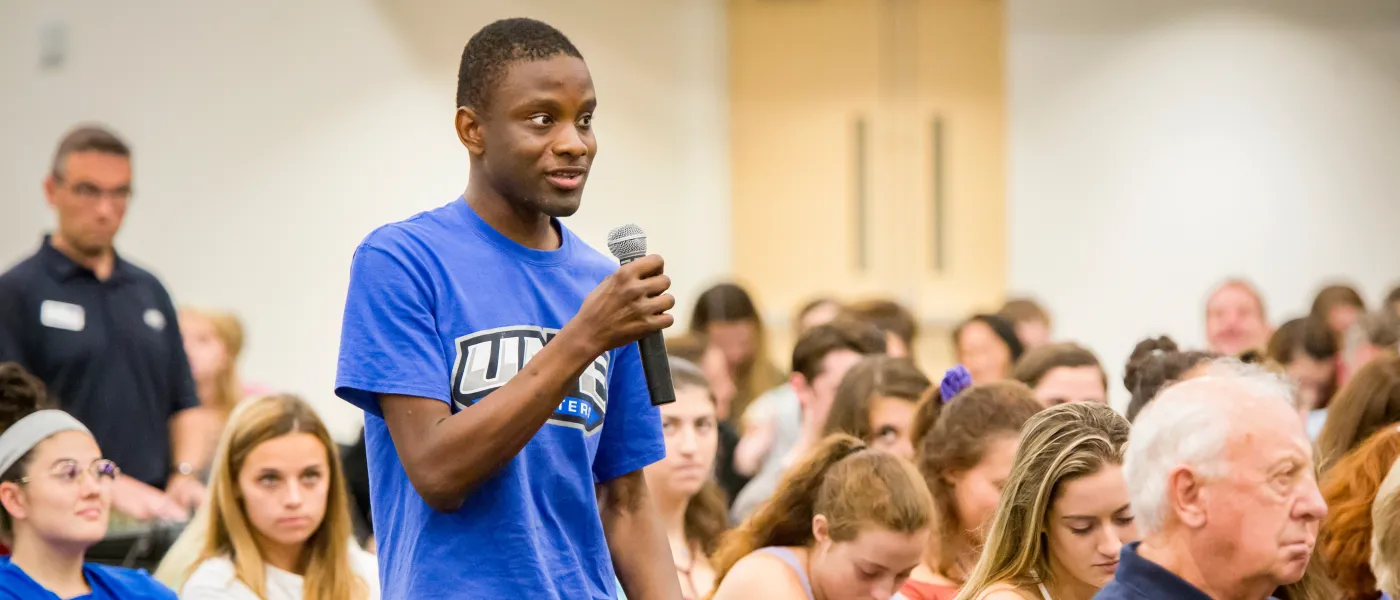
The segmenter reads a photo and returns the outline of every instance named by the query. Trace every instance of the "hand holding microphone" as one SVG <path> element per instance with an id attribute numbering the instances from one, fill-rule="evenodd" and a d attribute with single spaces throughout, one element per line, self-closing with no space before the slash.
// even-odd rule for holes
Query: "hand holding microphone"
<path id="1" fill-rule="evenodd" d="M 641 352 L 642 363 L 653 405 L 674 402 L 674 392 L 669 372 L 669 364 L 661 331 L 674 323 L 674 317 L 664 313 L 675 306 L 675 298 L 666 292 L 670 286 L 670 279 L 664 273 L 664 262 L 659 255 L 646 255 L 646 236 L 637 225 L 625 225 L 610 231 L 608 247 L 621 264 L 618 270 L 598 285 L 585 300 L 572 324 L 585 328 L 598 346 L 599 353 L 637 341 Z"/>

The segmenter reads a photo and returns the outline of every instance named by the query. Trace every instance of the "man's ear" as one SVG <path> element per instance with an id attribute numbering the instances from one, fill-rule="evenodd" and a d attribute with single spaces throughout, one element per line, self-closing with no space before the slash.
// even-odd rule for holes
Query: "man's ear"
<path id="1" fill-rule="evenodd" d="M 1204 486 L 1205 482 L 1201 475 L 1186 466 L 1178 466 L 1168 475 L 1167 496 L 1169 508 L 1185 526 L 1194 529 L 1205 526 L 1208 520 L 1206 506 L 1209 494 Z"/>
<path id="2" fill-rule="evenodd" d="M 55 197 L 59 184 L 53 174 L 50 174 L 45 177 L 43 181 L 43 188 L 47 201 L 50 206 L 55 206 Z"/>
<path id="3" fill-rule="evenodd" d="M 804 375 L 798 372 L 794 372 L 789 376 L 789 381 L 798 399 L 800 404 L 804 409 L 810 405 L 814 399 L 813 395 L 813 391 L 810 383 Z"/>
<path id="4" fill-rule="evenodd" d="M 454 123 L 459 139 L 472 155 L 477 156 L 484 154 L 484 140 L 482 134 L 482 121 L 476 110 L 468 107 L 459 107 L 455 115 Z"/>
<path id="5" fill-rule="evenodd" d="M 0 504 L 11 517 L 17 519 L 24 519 L 27 513 L 25 504 L 20 496 L 20 484 L 13 482 L 0 483 Z"/>

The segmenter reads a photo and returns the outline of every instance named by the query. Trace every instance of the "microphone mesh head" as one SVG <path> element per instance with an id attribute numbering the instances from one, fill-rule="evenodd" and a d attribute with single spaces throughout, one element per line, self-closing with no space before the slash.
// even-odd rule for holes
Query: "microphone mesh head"
<path id="1" fill-rule="evenodd" d="M 614 228 L 608 235 L 608 246 L 611 253 L 620 261 L 638 258 L 645 255 L 647 251 L 646 235 L 640 227 L 634 224 L 627 224 Z"/>

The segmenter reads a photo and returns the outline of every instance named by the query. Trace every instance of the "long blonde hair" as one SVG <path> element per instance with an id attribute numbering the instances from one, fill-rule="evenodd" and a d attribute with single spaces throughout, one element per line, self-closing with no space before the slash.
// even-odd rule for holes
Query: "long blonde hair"
<path id="1" fill-rule="evenodd" d="M 867 448 L 863 442 L 849 435 L 838 434 L 827 437 L 784 477 L 772 499 L 739 527 L 724 535 L 713 559 L 716 590 L 727 573 L 740 559 L 757 549 L 772 546 L 808 547 L 815 542 L 812 526 L 814 515 L 822 514 L 829 520 L 831 540 L 842 542 L 853 540 L 864 526 L 872 525 L 901 533 L 912 533 L 929 527 L 933 519 L 933 504 L 928 490 L 912 465 L 892 454 Z"/>
<path id="2" fill-rule="evenodd" d="M 1007 582 L 1017 586 L 1052 583 L 1054 578 L 1045 533 L 1051 507 L 1063 484 L 1073 479 L 1093 474 L 1110 465 L 1121 465 L 1130 429 L 1129 422 L 1108 406 L 1096 403 L 1073 403 L 1060 405 L 1038 413 L 1027 422 L 1015 458 L 1011 474 L 1001 496 L 998 509 L 980 558 L 959 595 L 959 600 L 973 600 L 994 584 Z"/>
<path id="3" fill-rule="evenodd" d="M 325 448 L 329 466 L 328 494 L 325 515 L 321 524 L 306 542 L 303 596 L 304 600 L 336 600 L 369 598 L 367 583 L 353 572 L 350 557 L 351 521 L 342 468 L 337 448 L 323 423 L 311 407 L 298 397 L 290 395 L 272 395 L 245 403 L 232 417 L 220 441 L 212 471 L 208 503 L 188 529 L 204 538 L 203 548 L 191 566 L 191 570 L 207 559 L 226 556 L 233 563 L 236 577 L 260 598 L 266 599 L 266 567 L 241 500 L 237 481 L 238 475 L 249 454 L 259 445 L 275 438 L 294 433 L 308 433 L 317 437 Z"/>
<path id="4" fill-rule="evenodd" d="M 231 313 L 194 307 L 181 307 L 180 312 L 210 321 L 216 337 L 224 347 L 226 362 L 223 369 L 215 375 L 214 398 L 201 398 L 201 401 L 217 410 L 221 416 L 226 418 L 241 398 L 243 393 L 238 374 L 238 360 L 244 344 L 244 330 L 239 318 Z"/>

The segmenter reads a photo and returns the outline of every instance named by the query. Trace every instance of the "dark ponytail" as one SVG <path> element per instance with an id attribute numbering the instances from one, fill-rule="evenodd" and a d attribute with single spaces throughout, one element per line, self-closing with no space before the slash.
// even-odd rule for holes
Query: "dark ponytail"
<path id="1" fill-rule="evenodd" d="M 1180 380 L 1189 370 L 1219 356 L 1214 353 L 1200 351 L 1181 351 L 1178 346 L 1169 336 L 1142 339 L 1135 347 L 1126 365 L 1123 382 L 1131 397 L 1126 416 L 1132 422 L 1138 414 L 1167 384 Z"/>
<path id="2" fill-rule="evenodd" d="M 24 417 L 50 406 L 45 386 L 42 381 L 32 375 L 17 363 L 4 362 L 0 364 L 0 435 Z M 13 481 L 22 477 L 30 459 L 31 451 L 22 457 L 3 473 L 0 473 L 0 482 Z M 0 506 L 0 535 L 7 536 L 10 529 L 10 515 Z"/>

